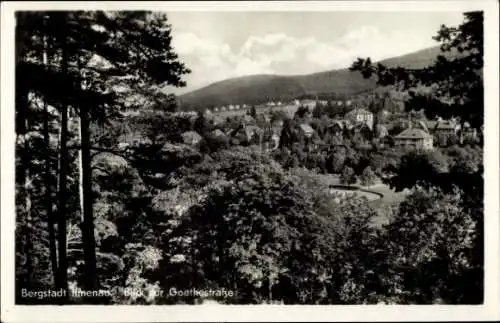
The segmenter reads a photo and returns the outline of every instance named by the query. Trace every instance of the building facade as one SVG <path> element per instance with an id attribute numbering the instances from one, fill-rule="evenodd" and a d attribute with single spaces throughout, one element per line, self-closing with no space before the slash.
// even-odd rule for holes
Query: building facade
<path id="1" fill-rule="evenodd" d="M 414 128 L 410 128 L 405 130 L 396 136 L 395 135 L 394 140 L 395 146 L 410 149 L 429 150 L 433 149 L 433 136 L 432 136 L 423 130 Z"/>
<path id="2" fill-rule="evenodd" d="M 373 117 L 373 113 L 364 109 L 360 108 L 356 108 L 345 115 L 346 118 L 350 120 L 354 123 L 364 123 L 371 129 L 373 129 L 374 118 Z"/>
<path id="3" fill-rule="evenodd" d="M 306 108 L 312 109 L 316 107 L 317 103 L 315 100 L 302 100 L 301 102 L 300 100 L 300 105 L 303 106 L 308 107 Z"/>
<path id="4" fill-rule="evenodd" d="M 460 128 L 459 124 L 451 120 L 441 120 L 443 121 L 438 121 L 437 124 L 434 129 L 435 134 L 437 135 L 441 134 L 442 135 L 456 135 L 458 132 Z"/>

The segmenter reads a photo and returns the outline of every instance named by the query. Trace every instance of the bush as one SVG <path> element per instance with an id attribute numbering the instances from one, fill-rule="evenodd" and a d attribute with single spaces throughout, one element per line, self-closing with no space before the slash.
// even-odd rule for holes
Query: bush
<path id="1" fill-rule="evenodd" d="M 351 167 L 345 167 L 343 171 L 342 172 L 340 179 L 342 184 L 344 184 L 348 185 L 353 184 L 357 182 L 357 178 L 354 171 Z"/>
<path id="2" fill-rule="evenodd" d="M 372 170 L 370 166 L 367 166 L 363 171 L 360 177 L 361 184 L 365 186 L 367 186 L 375 184 L 377 177 L 373 170 Z"/>

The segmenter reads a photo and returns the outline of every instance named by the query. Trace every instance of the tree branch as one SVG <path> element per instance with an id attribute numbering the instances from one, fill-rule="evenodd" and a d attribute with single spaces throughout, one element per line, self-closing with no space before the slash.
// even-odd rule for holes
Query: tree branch
<path id="1" fill-rule="evenodd" d="M 126 151 L 124 150 L 118 150 L 109 148 L 95 147 L 90 147 L 90 150 L 93 150 L 94 152 L 95 153 L 91 154 L 91 158 L 93 158 L 99 154 L 102 153 L 109 153 L 123 158 L 128 161 L 129 161 L 128 157 L 125 155 Z M 80 150 L 82 146 L 78 145 L 73 145 L 68 148 L 68 150 Z"/>
<path id="2" fill-rule="evenodd" d="M 102 148 L 93 147 L 90 149 L 95 151 L 95 152 L 91 154 L 91 158 L 93 158 L 98 155 L 102 153 L 108 153 L 121 157 L 127 161 L 129 161 L 128 157 L 125 155 L 125 151 L 115 150 L 114 149 Z"/>
<path id="3" fill-rule="evenodd" d="M 98 166 L 92 166 L 92 170 L 97 170 L 101 171 L 107 175 L 110 176 L 113 174 L 110 171 Z"/>

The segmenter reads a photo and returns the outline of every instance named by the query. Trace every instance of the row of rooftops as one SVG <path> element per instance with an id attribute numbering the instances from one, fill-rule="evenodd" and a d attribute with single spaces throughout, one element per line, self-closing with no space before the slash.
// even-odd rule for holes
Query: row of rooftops
<path id="1" fill-rule="evenodd" d="M 402 132 L 395 136 L 395 139 L 425 139 L 433 136 L 429 132 L 450 131 L 456 132 L 461 129 L 457 119 L 444 120 L 439 118 L 435 120 L 418 121 L 416 122 L 409 121 L 408 128 L 402 131 Z M 352 120 L 356 120 L 355 115 L 373 115 L 371 112 L 365 109 L 356 107 L 356 108 L 345 114 L 345 119 L 339 120 L 332 120 L 331 126 L 337 125 L 341 129 L 352 129 L 355 125 Z M 312 132 L 312 128 L 306 124 L 300 127 L 307 133 Z M 387 128 L 384 129 L 384 125 L 380 125 L 375 131 L 383 133 L 387 133 Z M 251 117 L 246 115 L 245 118 L 250 120 L 243 120 L 247 123 L 256 120 Z M 469 123 L 465 122 L 463 125 L 465 130 L 471 128 Z M 412 123 L 416 123 L 416 127 L 412 126 Z M 269 117 L 265 120 L 269 122 Z M 309 100 L 312 102 L 317 102 L 315 101 Z"/>
<path id="2" fill-rule="evenodd" d="M 256 105 L 260 107 L 263 106 L 267 106 L 269 107 L 274 106 L 278 107 L 283 106 L 287 106 L 291 105 L 298 106 L 314 106 L 318 103 L 327 105 L 329 101 L 323 100 L 295 100 L 291 102 L 284 102 L 278 101 L 276 102 L 272 101 L 262 104 Z M 245 104 L 232 104 L 212 108 L 211 109 L 207 108 L 205 111 L 206 113 L 226 111 L 245 109 L 251 108 L 251 105 Z M 342 101 L 338 100 L 336 101 L 330 101 L 339 106 L 351 106 L 353 102 L 350 100 Z"/>
<path id="3" fill-rule="evenodd" d="M 424 139 L 433 138 L 430 134 L 423 130 L 418 128 L 409 128 L 404 130 L 393 138 L 398 139 Z"/>
<path id="4" fill-rule="evenodd" d="M 394 137 L 397 140 L 418 140 L 433 139 L 432 135 L 423 129 L 411 126 Z M 231 129 L 227 134 L 219 129 L 214 130 L 213 134 L 217 136 L 230 136 L 238 133 L 242 131 L 248 139 L 257 134 L 263 134 L 264 130 L 256 125 L 246 124 L 240 129 Z M 182 136 L 185 143 L 192 143 L 200 141 L 202 138 L 197 132 L 193 131 L 184 132 Z M 337 125 L 342 129 L 350 129 L 356 126 L 348 120 L 333 120 L 331 126 Z M 314 130 L 308 123 L 301 123 L 299 126 L 305 136 L 309 137 L 313 135 Z M 376 131 L 387 133 L 387 129 L 384 125 L 380 125 Z M 272 136 L 279 136 L 279 132 L 275 127 L 271 127 Z M 449 123 L 448 119 L 446 122 Z"/>
<path id="5" fill-rule="evenodd" d="M 243 127 L 234 129 L 230 129 L 227 133 L 219 129 L 212 130 L 212 134 L 219 137 L 224 136 L 231 137 L 236 136 L 241 133 L 245 135 L 246 139 L 249 140 L 255 135 L 263 135 L 266 133 L 264 129 L 256 125 L 244 125 Z M 201 135 L 195 131 L 187 131 L 181 134 L 182 139 L 185 144 L 195 144 L 203 139 Z M 301 123 L 299 127 L 306 137 L 312 136 L 315 130 L 309 125 L 305 123 Z M 271 131 L 269 134 L 271 138 L 280 136 L 276 129 L 271 129 Z"/>
<path id="6" fill-rule="evenodd" d="M 414 128 L 411 122 L 409 122 L 409 127 L 396 136 L 395 135 L 395 139 L 422 139 L 431 138 L 432 136 L 429 131 L 437 132 L 444 131 L 451 133 L 457 133 L 461 127 L 459 122 L 455 119 L 446 120 L 440 119 L 434 120 L 420 121 L 416 124 L 420 126 L 420 128 Z M 472 130 L 470 123 L 464 121 L 463 127 L 465 131 Z"/>

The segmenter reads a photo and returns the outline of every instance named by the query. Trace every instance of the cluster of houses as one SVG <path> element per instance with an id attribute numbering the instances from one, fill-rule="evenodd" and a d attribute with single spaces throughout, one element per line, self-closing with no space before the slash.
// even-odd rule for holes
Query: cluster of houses
<path id="1" fill-rule="evenodd" d="M 389 136 L 388 125 L 380 124 L 374 126 L 374 114 L 366 109 L 356 106 L 341 119 L 333 120 L 328 127 L 328 131 L 336 136 L 351 130 L 358 133 L 365 133 L 383 143 L 390 139 L 398 147 L 410 148 L 424 150 L 431 150 L 436 146 L 442 145 L 437 138 L 455 135 L 461 140 L 468 138 L 477 139 L 477 130 L 471 127 L 468 123 L 464 123 L 462 129 L 460 123 L 456 119 L 444 120 L 440 119 L 425 121 L 408 121 L 401 132 L 392 137 Z M 257 116 L 254 118 L 246 113 L 242 113 L 242 126 L 236 129 L 231 129 L 226 133 L 219 129 L 214 131 L 214 136 L 224 136 L 246 142 L 259 143 L 267 149 L 272 150 L 278 148 L 283 121 L 271 120 L 269 111 L 276 111 L 278 107 L 294 107 L 286 112 L 292 118 L 299 106 L 305 106 L 311 111 L 319 101 L 311 100 L 295 101 L 286 105 L 280 102 L 270 102 L 263 107 L 259 107 Z M 249 106 L 245 104 L 241 105 L 231 105 L 227 107 L 215 108 L 211 111 L 205 111 L 205 116 L 215 125 L 225 122 L 224 116 L 214 112 L 220 111 L 225 108 L 235 111 L 248 110 Z M 192 131 L 182 137 L 186 144 L 196 144 L 202 139 L 200 135 Z M 299 129 L 306 138 L 311 138 L 316 131 L 306 122 L 299 124 Z M 350 101 L 336 103 L 350 105 Z"/>
<path id="2" fill-rule="evenodd" d="M 216 107 L 215 107 L 211 110 L 212 109 L 208 109 L 204 112 L 211 113 L 212 111 L 215 112 L 221 112 L 233 110 L 237 110 L 244 109 L 242 110 L 249 109 L 249 106 L 246 104 L 241 104 L 243 105 L 238 104 L 234 105 L 231 104 L 231 105 Z"/>
<path id="3" fill-rule="evenodd" d="M 297 99 L 290 102 L 272 101 L 254 106 L 262 113 L 273 111 L 282 111 L 291 117 L 292 117 L 300 106 L 303 106 L 311 109 L 315 108 L 318 103 L 326 105 L 329 101 L 321 100 L 297 100 Z M 227 105 L 220 106 L 210 109 L 206 108 L 205 113 L 208 114 L 215 114 L 227 116 L 232 115 L 244 114 L 253 106 L 246 104 L 231 104 Z M 344 103 L 343 101 L 338 101 L 339 105 L 345 104 L 350 105 L 351 102 Z"/>
<path id="4" fill-rule="evenodd" d="M 478 130 L 474 128 L 467 122 L 461 124 L 457 119 L 453 118 L 446 120 L 439 118 L 435 120 L 419 121 L 414 123 L 409 121 L 406 129 L 394 137 L 395 145 L 410 148 L 414 148 L 426 150 L 433 149 L 434 146 L 444 146 L 448 144 L 449 137 L 461 142 L 465 140 L 477 140 L 478 136 Z"/>
<path id="5" fill-rule="evenodd" d="M 279 147 L 281 133 L 283 125 L 283 120 L 271 120 L 270 113 L 265 109 L 259 109 L 257 116 L 253 117 L 248 114 L 241 115 L 241 125 L 234 129 L 230 129 L 225 132 L 219 128 L 212 131 L 212 135 L 216 137 L 223 137 L 241 142 L 260 144 L 265 150 L 273 150 Z M 371 131 L 373 127 L 373 114 L 363 109 L 356 109 L 345 115 L 346 119 L 333 121 L 329 128 L 332 134 L 340 134 L 346 130 L 350 130 L 355 128 L 363 130 L 364 129 Z M 203 139 L 202 136 L 194 131 L 189 131 L 182 134 L 182 139 L 185 144 L 196 145 Z M 309 139 L 314 136 L 315 130 L 306 121 L 299 124 L 298 129 L 304 137 Z M 224 123 L 225 119 L 218 114 L 209 112 L 205 112 L 204 116 L 215 126 Z M 195 117 L 194 113 L 181 113 L 186 116 Z M 312 103 L 308 110 L 311 111 L 314 106 Z M 303 101 L 299 105 L 306 106 L 308 105 L 302 105 Z"/>

